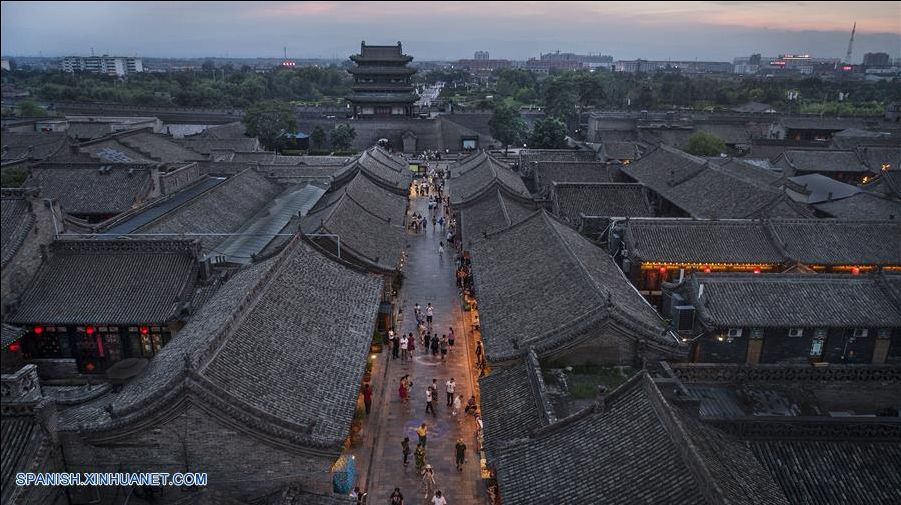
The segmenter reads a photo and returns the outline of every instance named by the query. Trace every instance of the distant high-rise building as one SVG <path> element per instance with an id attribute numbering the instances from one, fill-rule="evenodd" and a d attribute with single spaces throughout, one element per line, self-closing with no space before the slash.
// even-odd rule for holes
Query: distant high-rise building
<path id="1" fill-rule="evenodd" d="M 489 53 L 488 51 L 476 51 L 474 54 L 474 60 L 482 61 L 491 59 L 490 58 Z"/>
<path id="2" fill-rule="evenodd" d="M 87 57 L 71 56 L 63 58 L 61 65 L 61 69 L 66 72 L 73 72 L 80 71 L 99 74 L 115 76 L 123 76 L 134 73 L 139 73 L 144 71 L 142 59 L 133 57 L 97 56 L 92 56 Z"/>
<path id="3" fill-rule="evenodd" d="M 890 57 L 887 53 L 881 52 L 876 53 L 865 53 L 863 59 L 863 64 L 866 66 L 878 67 L 885 66 L 889 66 L 891 61 Z"/>

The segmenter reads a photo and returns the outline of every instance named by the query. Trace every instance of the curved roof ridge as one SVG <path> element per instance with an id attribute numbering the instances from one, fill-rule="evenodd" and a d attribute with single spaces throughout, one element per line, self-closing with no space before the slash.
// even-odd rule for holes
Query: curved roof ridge
<path id="1" fill-rule="evenodd" d="M 506 206 L 505 202 L 502 196 L 500 188 L 496 188 L 496 196 L 498 200 L 498 203 L 507 226 L 509 226 L 513 224 L 508 212 Z"/>

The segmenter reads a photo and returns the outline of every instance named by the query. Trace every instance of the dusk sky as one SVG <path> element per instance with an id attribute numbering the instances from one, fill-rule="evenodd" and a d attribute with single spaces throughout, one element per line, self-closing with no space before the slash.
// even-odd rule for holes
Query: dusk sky
<path id="1" fill-rule="evenodd" d="M 474 50 L 488 50 L 493 58 L 523 59 L 554 50 L 611 54 L 616 59 L 699 59 L 731 61 L 733 57 L 758 53 L 769 56 L 787 53 L 807 53 L 822 57 L 844 57 L 853 21 L 857 23 L 853 62 L 859 62 L 865 52 L 887 52 L 893 57 L 901 57 L 901 2 L 372 2 L 3 2 L 2 7 L 2 52 L 4 56 L 55 56 L 98 53 L 152 57 L 280 57 L 285 45 L 291 58 L 340 57 L 358 52 L 361 39 L 375 45 L 403 41 L 405 51 L 420 60 L 471 58 Z"/>

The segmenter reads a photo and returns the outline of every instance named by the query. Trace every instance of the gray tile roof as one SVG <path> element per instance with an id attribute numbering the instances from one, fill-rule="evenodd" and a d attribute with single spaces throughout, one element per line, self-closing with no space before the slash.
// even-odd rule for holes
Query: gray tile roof
<path id="1" fill-rule="evenodd" d="M 755 460 L 748 449 L 735 440 L 702 425 L 666 402 L 646 373 L 641 372 L 607 396 L 605 410 L 590 408 L 538 430 L 529 439 L 508 444 L 500 449 L 496 464 L 499 488 L 505 502 L 521 504 L 582 503 L 752 504 L 757 503 L 782 504 L 789 503 L 770 477 Z"/>
<path id="2" fill-rule="evenodd" d="M 0 331 L 0 348 L 5 349 L 9 345 L 19 339 L 25 332 L 24 328 L 13 326 L 2 322 L 2 331 Z"/>
<path id="3" fill-rule="evenodd" d="M 109 135 L 112 131 L 113 123 L 107 122 L 76 122 L 70 121 L 66 131 L 67 135 L 72 138 L 83 141 L 97 139 Z"/>
<path id="4" fill-rule="evenodd" d="M 898 265 L 901 261 L 901 221 L 856 221 L 834 220 L 773 220 L 770 225 L 777 243 L 781 243 L 789 258 L 810 265 Z"/>
<path id="5" fill-rule="evenodd" d="M 380 276 L 368 274 L 327 258 L 298 236 L 274 258 L 242 269 L 217 292 L 165 348 L 148 365 L 143 373 L 112 398 L 113 419 L 102 407 L 107 401 L 64 411 L 61 423 L 67 429 L 75 429 L 80 422 L 90 430 L 103 430 L 140 421 L 174 396 L 190 394 L 199 401 L 225 404 L 223 412 L 238 422 L 246 422 L 249 414 L 256 432 L 282 434 L 282 441 L 338 451 L 349 432 L 372 337 L 383 282 Z M 181 387 L 189 374 L 198 388 L 189 393 Z"/>
<path id="6" fill-rule="evenodd" d="M 727 327 L 830 327 L 843 328 L 866 327 L 901 327 L 901 301 L 893 294 L 901 280 L 901 276 L 895 275 L 793 274 L 704 274 L 694 273 L 675 289 L 684 295 L 696 307 L 700 321 L 708 327 L 722 328 Z M 704 286 L 702 296 L 698 299 L 701 284 Z"/>
<path id="7" fill-rule="evenodd" d="M 449 196 L 452 205 L 463 205 L 496 187 L 501 187 L 510 195 L 525 200 L 531 199 L 531 195 L 518 175 L 503 163 L 486 154 L 478 154 L 466 160 L 466 164 L 456 168 L 451 168 L 451 178 L 447 182 Z"/>
<path id="8" fill-rule="evenodd" d="M 247 169 L 151 222 L 137 229 L 134 233 L 164 233 L 171 234 L 214 233 L 232 233 L 236 231 L 282 192 L 283 188 L 265 178 L 252 169 Z M 218 245 L 228 237 L 222 236 L 195 237 L 200 240 L 204 252 L 213 253 Z"/>
<path id="9" fill-rule="evenodd" d="M 755 441 L 747 443 L 754 455 L 766 469 L 792 503 L 818 505 L 842 503 L 895 504 L 901 502 L 901 445 L 895 441 L 853 441 L 775 440 Z"/>
<path id="10" fill-rule="evenodd" d="M 146 130 L 138 130 L 138 131 L 115 135 L 116 140 L 147 157 L 154 160 L 168 163 L 198 160 L 204 160 L 205 156 L 180 144 L 174 139 Z"/>
<path id="11" fill-rule="evenodd" d="M 89 164 L 47 164 L 33 170 L 24 186 L 39 188 L 42 196 L 57 201 L 64 212 L 75 215 L 99 215 L 120 214 L 144 202 L 149 196 L 153 184 L 150 167 L 146 165 L 126 165 L 107 163 L 93 163 Z"/>
<path id="12" fill-rule="evenodd" d="M 501 369 L 479 379 L 480 403 L 486 449 L 489 460 L 493 460 L 499 447 L 508 442 L 527 438 L 537 429 L 557 420 L 547 399 L 547 393 L 539 364 L 535 353 L 530 353 L 521 362 L 506 369 Z"/>
<path id="13" fill-rule="evenodd" d="M 65 132 L 16 132 L 2 131 L 2 158 L 3 162 L 19 159 L 41 160 L 48 157 L 64 149 L 67 144 L 67 136 Z"/>
<path id="14" fill-rule="evenodd" d="M 550 197 L 555 214 L 563 221 L 572 226 L 578 226 L 581 221 L 581 216 L 618 217 L 649 217 L 654 215 L 651 207 L 640 184 L 612 183 L 586 183 L 568 182 L 553 184 Z"/>
<path id="15" fill-rule="evenodd" d="M 7 319 L 14 324 L 40 323 L 57 324 L 162 324 L 176 316 L 179 303 L 190 299 L 197 278 L 198 264 L 197 245 L 189 241 L 144 241 L 60 240 L 50 244 L 50 257 L 42 265 L 22 296 L 19 305 Z"/>
<path id="16" fill-rule="evenodd" d="M 807 193 L 806 203 L 811 204 L 815 204 L 830 200 L 836 200 L 846 198 L 862 191 L 861 189 L 855 186 L 841 182 L 837 180 L 818 173 L 812 173 L 805 175 L 790 177 L 786 180 L 791 184 L 799 188 L 803 188 L 803 191 Z"/>
<path id="17" fill-rule="evenodd" d="M 817 130 L 830 130 L 839 131 L 851 128 L 863 129 L 865 125 L 863 119 L 849 118 L 830 118 L 808 117 L 783 117 L 779 119 L 779 123 L 788 129 Z"/>
<path id="18" fill-rule="evenodd" d="M 405 161 L 390 154 L 379 147 L 373 147 L 363 152 L 350 163 L 351 171 L 361 171 L 378 184 L 398 194 L 406 196 L 413 179 L 412 173 Z M 337 179 L 340 173 L 346 173 L 347 167 L 343 171 L 335 175 Z"/>
<path id="19" fill-rule="evenodd" d="M 622 173 L 653 190 L 662 197 L 694 217 L 701 218 L 789 217 L 812 217 L 811 213 L 798 204 L 791 202 L 782 190 L 767 184 L 734 174 L 729 170 L 665 145 L 661 145 L 640 159 L 622 169 Z"/>
<path id="20" fill-rule="evenodd" d="M 458 208 L 460 235 L 464 245 L 480 239 L 486 234 L 506 228 L 531 216 L 537 208 L 536 204 L 524 202 L 516 198 L 511 198 L 502 188 L 498 187 L 493 190 L 485 193 L 470 202 L 464 207 Z"/>
<path id="21" fill-rule="evenodd" d="M 260 150 L 260 144 L 258 139 L 245 137 L 233 139 L 203 138 L 199 137 L 187 137 L 176 142 L 200 154 L 209 155 L 214 150 L 231 150 L 239 152 L 251 152 Z"/>
<path id="22" fill-rule="evenodd" d="M 634 142 L 625 142 L 607 141 L 602 144 L 602 152 L 606 160 L 618 160 L 622 161 L 639 159 L 640 155 L 639 143 Z"/>
<path id="23" fill-rule="evenodd" d="M 775 220 L 766 222 L 749 220 L 702 220 L 660 218 L 656 219 L 633 219 L 622 224 L 624 245 L 633 260 L 648 263 L 662 262 L 677 263 L 750 263 L 769 264 L 802 262 L 811 265 L 872 265 L 887 266 L 901 263 L 898 253 L 901 247 L 901 224 L 890 221 L 787 220 Z"/>
<path id="24" fill-rule="evenodd" d="M 871 172 L 870 168 L 866 166 L 861 158 L 853 151 L 827 150 L 787 150 L 775 160 L 774 165 L 786 169 L 792 170 L 796 173 L 801 172 L 834 173 L 842 172 L 847 173 L 864 173 Z"/>
<path id="25" fill-rule="evenodd" d="M 604 182 L 613 182 L 611 171 L 605 162 L 563 162 L 553 161 L 551 162 L 533 162 L 530 167 L 535 186 L 535 190 L 538 195 L 547 198 L 554 182 L 593 182 L 597 183 Z"/>
<path id="26" fill-rule="evenodd" d="M 882 146 L 864 146 L 856 148 L 856 151 L 859 156 L 870 169 L 873 172 L 881 172 L 883 165 L 889 165 L 889 169 L 897 172 L 901 172 L 901 146 L 894 147 Z"/>
<path id="27" fill-rule="evenodd" d="M 6 267 L 9 262 L 16 254 L 27 238 L 35 222 L 35 217 L 30 207 L 32 203 L 28 201 L 24 190 L 10 190 L 4 189 L 0 203 L 0 216 L 3 220 L 0 224 L 0 251 L 2 251 L 2 268 Z"/>
<path id="28" fill-rule="evenodd" d="M 525 176 L 531 176 L 531 165 L 535 162 L 560 161 L 598 161 L 597 155 L 594 151 L 586 150 L 550 149 L 522 149 L 519 153 L 519 162 L 520 172 Z"/>
<path id="29" fill-rule="evenodd" d="M 542 210 L 513 226 L 491 234 L 472 245 L 473 276 L 479 300 L 482 333 L 487 357 L 496 361 L 509 359 L 524 354 L 531 345 L 542 352 L 576 338 L 589 329 L 600 330 L 608 323 L 625 326 L 632 337 L 642 336 L 664 351 L 679 354 L 682 349 L 664 329 L 663 322 L 654 310 L 631 285 L 607 253 Z"/>
<path id="30" fill-rule="evenodd" d="M 136 164 L 155 165 L 160 161 L 153 159 L 150 156 L 124 144 L 114 137 L 108 137 L 80 144 L 79 148 L 81 153 L 85 153 L 89 155 L 93 161 L 121 164 Z"/>
<path id="31" fill-rule="evenodd" d="M 816 209 L 832 217 L 839 219 L 857 220 L 864 219 L 901 219 L 901 202 L 891 200 L 871 193 L 863 192 L 844 199 L 821 202 L 815 205 Z"/>
<path id="32" fill-rule="evenodd" d="M 246 127 L 241 121 L 221 125 L 211 126 L 199 134 L 199 137 L 219 139 L 238 139 L 246 137 Z"/>
<path id="33" fill-rule="evenodd" d="M 622 237 L 630 259 L 646 263 L 781 263 L 786 259 L 769 238 L 766 227 L 757 221 L 735 220 L 705 221 L 701 220 L 660 218 L 656 219 L 632 219 L 622 225 L 625 231 Z"/>
<path id="34" fill-rule="evenodd" d="M 391 271 L 399 267 L 401 257 L 406 241 L 406 231 L 404 223 L 407 203 L 406 198 L 390 191 L 360 171 L 345 185 L 332 188 L 325 194 L 303 220 L 302 229 L 304 233 L 335 234 L 339 236 L 342 255 L 349 254 L 364 264 Z"/>
<path id="35" fill-rule="evenodd" d="M 0 496 L 3 503 L 27 503 L 29 494 L 26 487 L 15 485 L 16 474 L 20 472 L 46 472 L 55 470 L 45 466 L 47 458 L 47 450 L 51 443 L 49 437 L 45 435 L 46 429 L 38 423 L 36 415 L 7 415 L 5 411 L 1 422 L 3 447 L 0 462 L 2 470 L 2 492 Z M 35 498 L 33 492 L 31 498 Z"/>

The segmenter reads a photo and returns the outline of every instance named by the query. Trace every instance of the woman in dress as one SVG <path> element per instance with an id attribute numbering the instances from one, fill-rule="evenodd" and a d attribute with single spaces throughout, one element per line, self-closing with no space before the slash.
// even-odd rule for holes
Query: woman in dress
<path id="1" fill-rule="evenodd" d="M 399 388 L 399 395 L 402 403 L 406 403 L 408 399 L 409 391 L 408 392 L 407 374 L 401 378 Z"/>

